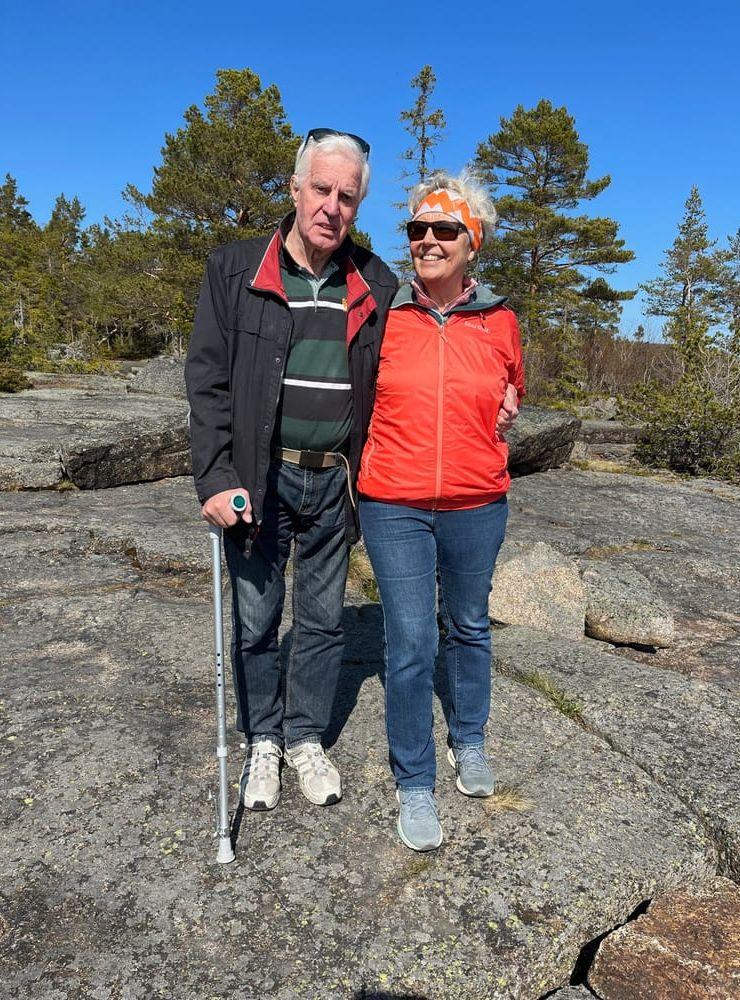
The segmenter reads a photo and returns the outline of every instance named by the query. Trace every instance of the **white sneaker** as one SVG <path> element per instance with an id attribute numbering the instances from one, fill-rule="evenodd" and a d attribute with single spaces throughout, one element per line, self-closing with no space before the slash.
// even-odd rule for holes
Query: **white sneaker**
<path id="1" fill-rule="evenodd" d="M 241 799 L 245 807 L 252 810 L 260 811 L 272 809 L 277 805 L 281 794 L 280 773 L 281 748 L 271 740 L 263 738 L 251 744 L 248 749 L 240 780 L 240 791 Z"/>
<path id="2" fill-rule="evenodd" d="M 327 757 L 320 743 L 314 742 L 304 742 L 292 748 L 286 748 L 285 757 L 287 764 L 297 770 L 301 791 L 308 800 L 317 805 L 327 805 L 337 803 L 342 798 L 341 778 L 338 771 Z"/>

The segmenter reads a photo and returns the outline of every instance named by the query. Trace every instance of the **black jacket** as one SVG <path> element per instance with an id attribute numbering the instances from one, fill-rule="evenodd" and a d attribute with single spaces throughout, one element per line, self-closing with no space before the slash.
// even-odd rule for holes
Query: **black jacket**
<path id="1" fill-rule="evenodd" d="M 271 446 L 285 363 L 292 335 L 292 319 L 280 276 L 280 236 L 277 231 L 273 236 L 233 242 L 216 249 L 209 259 L 197 309 L 185 372 L 190 409 L 191 448 L 196 489 L 200 503 L 226 489 L 244 488 L 249 491 L 256 523 L 261 522 Z M 348 456 L 354 484 L 372 410 L 382 335 L 388 308 L 398 286 L 395 276 L 378 257 L 347 239 L 335 256 L 345 269 L 348 289 L 347 328 L 349 374 L 353 390 L 353 419 Z M 348 499 L 347 508 L 347 539 L 352 543 L 358 536 L 358 526 Z M 244 548 L 249 548 L 249 529 L 240 521 L 231 536 Z"/>

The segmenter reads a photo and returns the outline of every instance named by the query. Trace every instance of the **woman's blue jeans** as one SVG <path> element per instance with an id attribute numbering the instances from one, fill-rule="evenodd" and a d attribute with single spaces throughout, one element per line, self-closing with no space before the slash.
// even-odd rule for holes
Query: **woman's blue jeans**
<path id="1" fill-rule="evenodd" d="M 506 496 L 497 501 L 467 510 L 434 511 L 366 500 L 359 505 L 364 540 L 376 577 L 384 611 L 386 659 L 386 722 L 392 768 L 398 785 L 405 788 L 434 788 L 436 772 L 435 748 L 433 738 L 433 674 L 438 645 L 437 598 L 439 582 L 439 611 L 446 631 L 442 644 L 442 659 L 449 683 L 450 699 L 449 729 L 452 746 L 482 745 L 490 708 L 491 678 L 491 652 L 488 600 L 496 557 L 504 537 L 508 510 Z"/>

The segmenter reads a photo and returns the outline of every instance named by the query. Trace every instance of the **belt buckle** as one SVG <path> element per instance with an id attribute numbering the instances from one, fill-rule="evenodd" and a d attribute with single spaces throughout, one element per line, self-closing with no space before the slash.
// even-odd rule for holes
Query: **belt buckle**
<path id="1" fill-rule="evenodd" d="M 324 453 L 307 450 L 301 450 L 299 460 L 299 465 L 304 468 L 317 469 L 323 468 Z"/>

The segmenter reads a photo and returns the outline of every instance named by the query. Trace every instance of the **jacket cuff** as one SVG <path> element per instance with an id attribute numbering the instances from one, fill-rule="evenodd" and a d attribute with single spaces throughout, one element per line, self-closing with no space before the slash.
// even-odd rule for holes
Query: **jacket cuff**
<path id="1" fill-rule="evenodd" d="M 211 475 L 206 479 L 196 481 L 196 492 L 201 505 L 215 495 L 226 490 L 243 488 L 234 470 L 230 470 L 216 475 Z"/>

